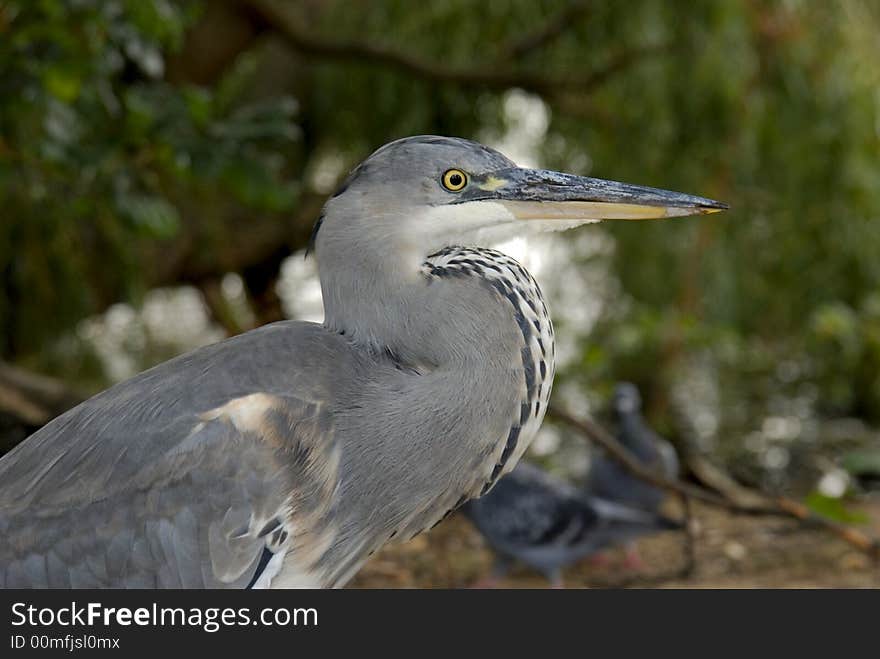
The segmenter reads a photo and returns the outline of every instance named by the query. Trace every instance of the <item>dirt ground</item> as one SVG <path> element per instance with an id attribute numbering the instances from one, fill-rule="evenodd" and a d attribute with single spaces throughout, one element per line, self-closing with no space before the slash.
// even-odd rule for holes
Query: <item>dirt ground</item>
<path id="1" fill-rule="evenodd" d="M 637 571 L 624 567 L 622 550 L 613 550 L 607 553 L 607 564 L 600 566 L 588 559 L 569 568 L 565 574 L 565 586 L 569 588 L 602 587 L 701 588 L 880 588 L 880 566 L 862 553 L 830 533 L 780 518 L 733 516 L 713 508 L 698 505 L 693 508 L 694 558 L 692 574 L 685 576 L 682 569 L 687 566 L 685 533 L 668 532 L 640 541 L 639 550 L 645 566 Z M 431 531 L 401 545 L 387 547 L 373 557 L 349 586 L 356 588 L 467 588 L 488 573 L 492 558 L 481 538 L 461 515 L 455 515 Z M 518 568 L 498 585 L 504 588 L 546 588 L 547 582 L 526 568 Z M 868 514 L 869 522 L 857 527 L 877 537 L 880 533 L 880 499 L 875 498 L 853 507 Z"/>

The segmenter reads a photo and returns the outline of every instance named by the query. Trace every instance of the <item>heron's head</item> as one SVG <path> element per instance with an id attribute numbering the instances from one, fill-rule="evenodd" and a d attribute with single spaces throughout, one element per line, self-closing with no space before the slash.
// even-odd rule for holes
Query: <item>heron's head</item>
<path id="1" fill-rule="evenodd" d="M 626 382 L 618 383 L 615 388 L 612 400 L 612 408 L 616 416 L 620 417 L 626 414 L 630 414 L 641 410 L 642 400 L 638 388 L 633 384 Z"/>
<path id="2" fill-rule="evenodd" d="M 467 139 L 435 136 L 417 136 L 397 140 L 380 148 L 354 169 L 325 207 L 323 227 L 334 225 L 330 241 L 366 239 L 384 241 L 398 249 L 411 250 L 419 263 L 426 255 L 453 243 L 482 247 L 530 230 L 557 230 L 601 220 L 642 220 L 711 213 L 728 208 L 725 204 L 697 196 L 545 170 L 521 168 L 499 152 Z M 320 253 L 323 228 L 316 235 Z"/>

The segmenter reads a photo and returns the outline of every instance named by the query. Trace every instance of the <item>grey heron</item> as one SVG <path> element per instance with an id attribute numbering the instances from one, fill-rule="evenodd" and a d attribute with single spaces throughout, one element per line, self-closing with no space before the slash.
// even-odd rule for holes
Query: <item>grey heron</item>
<path id="1" fill-rule="evenodd" d="M 522 266 L 486 245 L 523 228 L 564 228 L 602 219 L 647 219 L 715 212 L 726 207 L 722 203 L 684 194 L 542 170 L 520 168 L 497 151 L 464 139 L 422 135 L 398 140 L 378 149 L 353 171 L 325 206 L 315 228 L 314 243 L 325 310 L 324 324 L 281 321 L 185 354 L 103 391 L 49 423 L 0 460 L 0 587 L 334 587 L 344 585 L 373 552 L 393 538 L 406 539 L 430 527 L 463 502 L 484 493 L 518 461 L 543 420 L 554 374 L 553 328 L 538 285 Z"/>
<path id="2" fill-rule="evenodd" d="M 554 477 L 533 464 L 521 461 L 509 474 L 500 479 L 496 486 L 484 496 L 466 502 L 462 509 L 488 543 L 496 556 L 490 581 L 483 585 L 491 585 L 493 580 L 505 575 L 514 561 L 519 561 L 541 572 L 554 587 L 562 587 L 562 569 L 605 548 L 628 543 L 639 537 L 659 531 L 681 529 L 681 523 L 659 513 L 589 495 Z"/>

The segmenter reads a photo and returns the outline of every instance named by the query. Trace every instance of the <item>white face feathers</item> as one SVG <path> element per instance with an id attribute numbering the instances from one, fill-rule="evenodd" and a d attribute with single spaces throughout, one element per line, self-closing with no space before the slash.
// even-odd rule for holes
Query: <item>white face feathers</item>
<path id="1" fill-rule="evenodd" d="M 518 236 L 540 232 L 565 230 L 598 220 L 575 218 L 560 219 L 535 217 L 525 220 L 517 216 L 508 202 L 485 200 L 429 207 L 420 210 L 417 216 L 413 217 L 408 228 L 420 235 L 424 244 L 429 246 L 428 254 L 450 245 L 491 246 Z"/>

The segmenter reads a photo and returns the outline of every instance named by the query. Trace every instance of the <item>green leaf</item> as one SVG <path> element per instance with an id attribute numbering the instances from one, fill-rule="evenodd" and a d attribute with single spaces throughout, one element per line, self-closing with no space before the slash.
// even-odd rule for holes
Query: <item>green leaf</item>
<path id="1" fill-rule="evenodd" d="M 828 496 L 816 491 L 807 496 L 805 503 L 809 509 L 818 515 L 840 523 L 849 524 L 863 524 L 868 521 L 868 517 L 863 513 L 850 510 L 846 507 L 841 499 Z"/>

